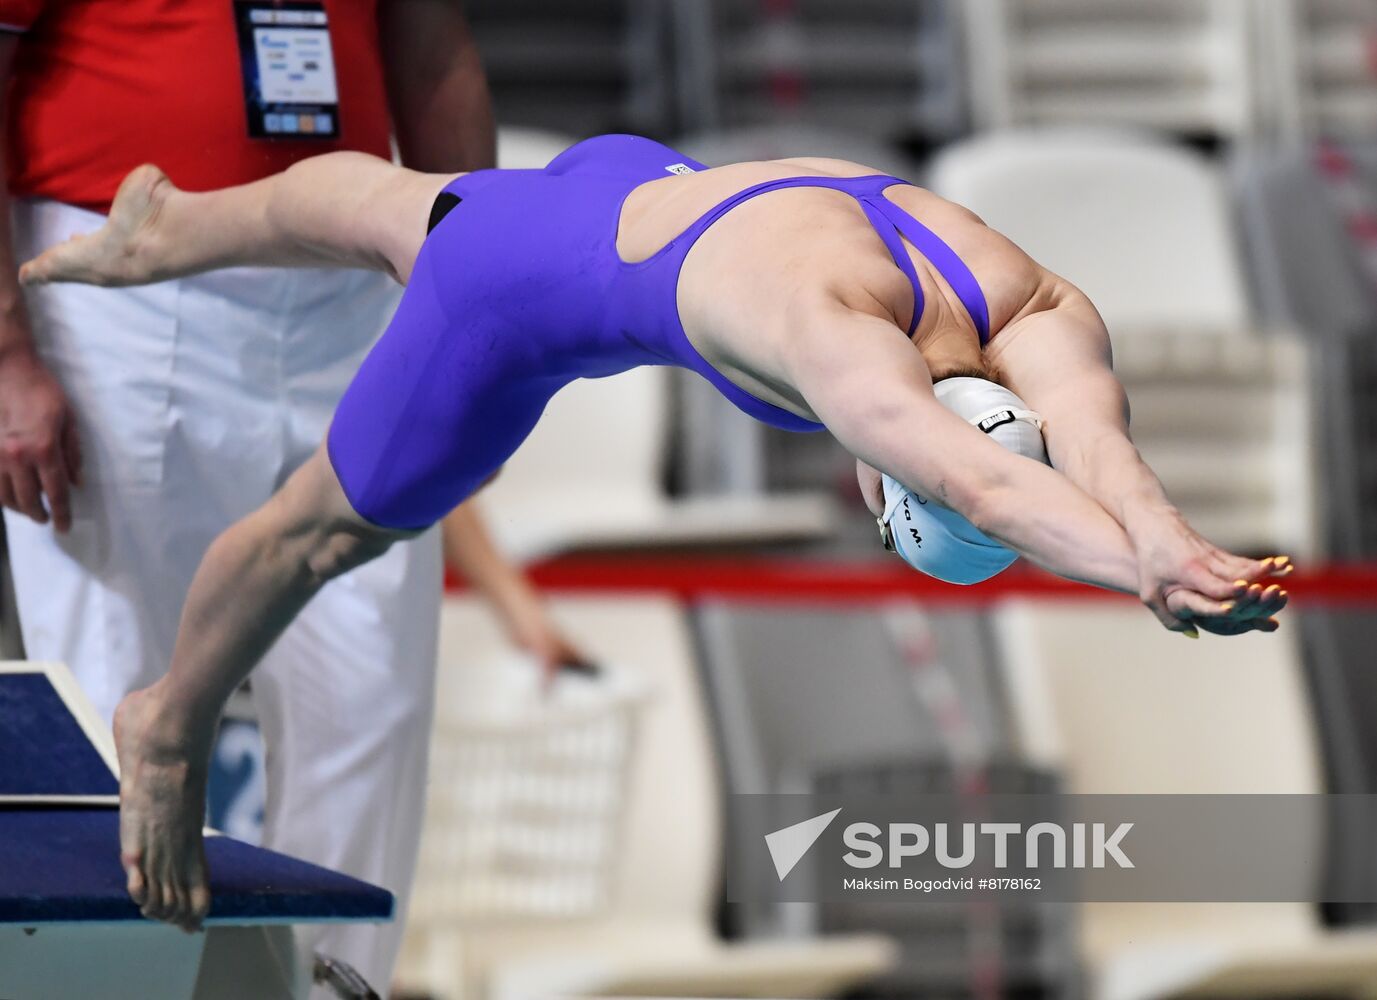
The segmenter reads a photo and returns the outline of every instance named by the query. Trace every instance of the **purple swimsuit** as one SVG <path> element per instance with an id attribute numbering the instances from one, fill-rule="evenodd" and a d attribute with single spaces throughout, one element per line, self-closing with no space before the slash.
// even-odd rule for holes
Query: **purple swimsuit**
<path id="1" fill-rule="evenodd" d="M 691 344 L 679 319 L 676 296 L 680 268 L 698 237 L 728 210 L 759 193 L 791 187 L 824 187 L 854 196 L 914 287 L 915 303 L 910 334 L 921 316 L 924 298 L 901 234 L 939 270 L 964 303 L 984 344 L 990 336 L 986 303 L 974 276 L 944 242 L 881 194 L 886 188 L 906 182 L 890 176 L 789 178 L 756 184 L 721 202 L 649 259 L 624 263 L 615 250 L 623 201 L 640 183 L 708 168 L 658 143 L 636 136 L 610 135 L 579 142 L 541 170 L 485 170 L 462 176 L 445 189 L 456 205 L 433 230 L 420 249 L 408 288 L 388 329 L 368 356 L 338 407 L 327 440 L 332 465 L 354 510 L 372 523 L 398 530 L 431 525 L 478 488 L 521 445 L 555 392 L 576 378 L 602 378 L 644 365 L 673 365 L 697 371 L 746 414 L 794 432 L 823 427 L 752 396 L 710 366 Z"/>

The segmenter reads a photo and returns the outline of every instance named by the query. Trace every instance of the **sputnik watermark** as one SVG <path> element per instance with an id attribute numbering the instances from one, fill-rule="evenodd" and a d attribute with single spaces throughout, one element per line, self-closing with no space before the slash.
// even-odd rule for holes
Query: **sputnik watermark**
<path id="1" fill-rule="evenodd" d="M 1044 821 L 1027 825 L 1009 822 L 959 823 L 938 822 L 930 825 L 911 822 L 890 822 L 883 826 L 861 820 L 846 825 L 841 841 L 848 849 L 840 859 L 852 869 L 871 869 L 885 864 L 892 869 L 902 868 L 908 859 L 925 857 L 931 848 L 931 857 L 945 869 L 966 869 L 980 863 L 1001 871 L 1010 867 L 1010 854 L 1022 841 L 1022 865 L 1025 870 L 1104 868 L 1111 863 L 1121 869 L 1135 868 L 1123 842 L 1135 824 L 1123 821 L 1110 830 L 1107 823 L 1063 823 Z M 779 880 L 783 882 L 843 810 L 839 808 L 764 835 Z M 869 879 L 847 881 L 847 888 L 871 888 Z M 881 880 L 881 888 L 894 888 L 890 880 Z M 952 827 L 959 827 L 959 835 L 953 836 Z M 959 851 L 952 848 L 959 839 Z"/>
<path id="2" fill-rule="evenodd" d="M 1010 866 L 1010 842 L 1022 838 L 1024 867 L 1035 871 L 1046 865 L 1056 869 L 1104 868 L 1110 860 L 1120 868 L 1129 869 L 1136 867 L 1123 848 L 1122 842 L 1134 825 L 1129 822 L 1119 823 L 1111 833 L 1105 823 L 1060 823 L 1043 821 L 1026 827 L 1019 823 L 960 823 L 960 853 L 952 853 L 951 823 L 934 823 L 932 831 L 920 823 L 890 822 L 886 831 L 874 823 L 858 822 L 846 826 L 842 840 L 850 850 L 841 859 L 852 868 L 869 869 L 887 862 L 890 868 L 901 868 L 907 858 L 922 857 L 931 847 L 937 863 L 948 869 L 965 869 L 982 860 L 982 851 L 988 843 L 994 869 L 1004 870 Z"/>
<path id="3" fill-rule="evenodd" d="M 730 902 L 846 902 L 862 892 L 869 898 L 914 899 L 914 889 L 933 902 L 944 903 L 996 892 L 1013 901 L 1035 891 L 1040 901 L 1186 902 L 1377 901 L 1377 870 L 1328 870 L 1334 844 L 1377 843 L 1377 795 L 1068 795 L 1040 790 L 974 794 L 928 793 L 906 772 L 876 770 L 863 791 L 735 795 L 724 893 Z"/>

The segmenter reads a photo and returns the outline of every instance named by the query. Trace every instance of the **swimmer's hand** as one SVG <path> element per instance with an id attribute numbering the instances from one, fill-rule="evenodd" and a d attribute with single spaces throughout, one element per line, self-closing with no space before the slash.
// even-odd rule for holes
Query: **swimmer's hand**
<path id="1" fill-rule="evenodd" d="M 1284 577 L 1294 569 L 1286 556 L 1255 560 L 1233 555 L 1202 538 L 1173 507 L 1126 517 L 1125 525 L 1139 561 L 1139 597 L 1167 629 L 1196 637 L 1200 627 L 1215 634 L 1230 635 L 1254 630 L 1273 631 L 1279 626 L 1274 616 L 1286 605 L 1287 594 L 1278 584 L 1268 584 L 1267 577 Z"/>
<path id="2" fill-rule="evenodd" d="M 121 184 L 105 224 L 93 233 L 75 236 L 45 251 L 19 268 L 19 281 L 26 286 L 65 282 L 111 287 L 145 284 L 168 276 L 167 270 L 160 262 L 161 242 L 158 236 L 158 222 L 166 199 L 177 190 L 160 169 L 152 165 L 143 165 L 132 171 Z"/>
<path id="3" fill-rule="evenodd" d="M 1274 632 L 1280 627 L 1275 616 L 1287 605 L 1288 593 L 1280 585 L 1266 581 L 1251 583 L 1241 580 L 1235 583 L 1235 597 L 1225 602 L 1217 602 L 1186 591 L 1176 591 L 1167 597 L 1167 607 L 1188 627 L 1180 631 L 1187 635 L 1197 638 L 1199 629 L 1221 636 L 1239 635 L 1251 631 Z M 1218 604 L 1214 611 L 1205 610 L 1213 604 Z M 1291 571 L 1287 569 L 1278 575 L 1285 575 Z M 1286 557 L 1274 557 L 1274 562 Z"/>
<path id="4" fill-rule="evenodd" d="M 170 923 L 190 932 L 198 930 L 209 910 L 210 900 L 202 832 L 212 726 L 198 729 L 180 724 L 161 697 L 159 684 L 130 694 L 118 706 L 113 723 L 120 768 L 120 851 L 129 894 L 145 917 Z"/>

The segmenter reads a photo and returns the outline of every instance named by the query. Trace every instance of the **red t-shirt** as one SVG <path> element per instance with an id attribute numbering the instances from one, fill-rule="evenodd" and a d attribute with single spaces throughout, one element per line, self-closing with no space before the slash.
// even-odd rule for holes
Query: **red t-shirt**
<path id="1" fill-rule="evenodd" d="M 0 25 L 20 32 L 8 105 L 7 161 L 10 191 L 105 211 L 127 171 L 144 162 L 156 163 L 183 189 L 204 190 L 249 182 L 282 170 L 299 159 L 333 150 L 356 150 L 389 158 L 391 129 L 378 36 L 378 0 L 325 0 L 339 99 L 339 139 L 249 139 L 234 9 L 232 0 L 0 0 Z"/>

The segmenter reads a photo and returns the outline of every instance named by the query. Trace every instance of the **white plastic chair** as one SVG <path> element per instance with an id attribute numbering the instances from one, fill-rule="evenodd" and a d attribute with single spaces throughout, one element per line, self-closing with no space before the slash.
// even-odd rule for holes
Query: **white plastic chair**
<path id="1" fill-rule="evenodd" d="M 1101 601 L 1025 602 L 1006 603 L 994 618 L 1018 748 L 1031 762 L 1061 771 L 1067 792 L 1082 794 L 1306 794 L 1323 792 L 1321 761 L 1293 624 L 1275 634 L 1191 642 L 1164 630 L 1140 607 Z M 1369 930 L 1334 932 L 1321 927 L 1313 903 L 1092 903 L 1079 906 L 1082 941 L 1091 972 L 1091 996 L 1108 1000 L 1202 995 L 1248 997 L 1364 994 L 1377 979 L 1377 934 Z M 1270 885 L 1284 878 L 1300 893 L 1310 890 L 1324 845 L 1322 836 L 1317 835 L 1266 861 Z"/>
<path id="2" fill-rule="evenodd" d="M 684 128 L 702 130 L 785 122 L 815 127 L 842 127 L 881 137 L 917 133 L 930 137 L 948 137 L 964 126 L 964 75 L 960 62 L 961 40 L 953 0 L 914 0 L 860 4 L 845 0 L 771 6 L 752 0 L 669 0 L 680 115 Z"/>
<path id="3" fill-rule="evenodd" d="M 1107 3 L 1088 0 L 966 0 L 962 7 L 966 17 L 972 99 L 977 123 L 988 128 L 1015 124 L 1120 123 L 1233 137 L 1250 134 L 1256 125 L 1252 99 L 1250 0 L 1189 0 L 1157 4 Z"/>
<path id="4" fill-rule="evenodd" d="M 515 655 L 465 663 L 452 670 L 453 690 L 433 733 L 431 767 L 439 779 L 429 783 L 427 835 L 420 864 L 428 876 L 415 887 L 410 917 L 423 925 L 482 926 L 517 920 L 579 917 L 595 913 L 609 901 L 627 804 L 627 786 L 635 754 L 636 720 L 647 694 L 634 671 L 604 667 L 596 677 L 566 672 L 544 687 L 539 664 Z"/>
<path id="5" fill-rule="evenodd" d="M 1371 44 L 1377 29 L 1377 8 L 1365 0 L 1275 0 L 1254 6 L 1259 23 L 1259 66 L 1268 70 L 1257 74 L 1260 104 L 1270 112 L 1267 123 L 1271 131 L 1292 142 L 1321 136 L 1371 138 L 1377 125 L 1377 77 L 1371 66 Z"/>
<path id="6" fill-rule="evenodd" d="M 1083 289 L 1106 319 L 1114 345 L 1116 369 L 1132 402 L 1134 437 L 1178 504 L 1206 535 L 1224 545 L 1254 552 L 1277 548 L 1302 557 L 1317 550 L 1308 361 L 1302 342 L 1288 333 L 1258 334 L 1251 317 L 1242 262 L 1220 169 L 1201 155 L 1141 133 L 1082 129 L 999 132 L 950 146 L 936 159 L 929 178 L 932 190 L 971 209 L 1041 263 Z"/>
<path id="7" fill-rule="evenodd" d="M 838 994 L 889 968 L 896 956 L 892 941 L 873 935 L 741 943 L 723 943 L 711 927 L 721 846 L 720 796 L 711 733 L 684 613 L 671 600 L 625 597 L 555 599 L 554 612 L 586 650 L 607 662 L 635 665 L 648 696 L 639 714 L 621 836 L 612 868 L 611 896 L 583 912 L 531 913 L 519 921 L 509 912 L 494 920 L 468 919 L 459 927 L 418 911 L 409 928 L 401 980 L 447 1000 L 541 1000 L 553 996 L 650 996 L 822 997 Z M 442 612 L 440 677 L 437 695 L 437 733 L 466 715 L 464 692 L 482 676 L 467 673 L 472 665 L 509 657 L 504 640 L 487 611 L 475 599 L 447 599 Z M 419 899 L 435 879 L 424 858 L 417 877 Z M 428 828 L 443 817 L 431 815 L 425 835 L 428 841 L 446 832 Z M 435 769 L 431 785 L 456 776 Z"/>

